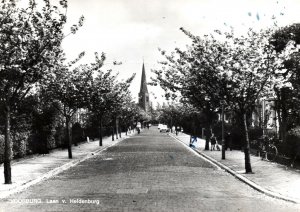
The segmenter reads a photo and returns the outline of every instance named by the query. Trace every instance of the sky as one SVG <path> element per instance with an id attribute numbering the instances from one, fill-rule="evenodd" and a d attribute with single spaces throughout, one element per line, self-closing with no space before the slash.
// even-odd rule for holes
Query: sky
<path id="1" fill-rule="evenodd" d="M 86 55 L 81 62 L 92 62 L 94 58 L 94 52 L 104 52 L 107 57 L 106 63 L 103 68 L 106 69 L 112 69 L 119 73 L 119 78 L 124 80 L 136 72 L 136 76 L 130 88 L 135 101 L 137 101 L 141 78 L 143 60 L 144 62 L 146 71 L 147 81 L 150 82 L 150 77 L 155 77 L 150 69 L 159 69 L 158 61 L 164 60 L 157 49 L 160 48 L 169 52 L 173 50 L 177 47 L 184 49 L 190 42 L 189 38 L 178 29 L 183 27 L 195 35 L 209 34 L 216 29 L 225 29 L 231 26 L 237 31 L 242 31 L 250 27 L 256 28 L 262 28 L 273 24 L 272 16 L 275 16 L 280 26 L 300 22 L 300 0 L 68 0 L 68 9 L 67 13 L 68 21 L 68 25 L 65 30 L 67 34 L 70 25 L 77 23 L 80 16 L 83 15 L 85 19 L 83 27 L 74 35 L 68 36 L 63 42 L 63 47 L 69 60 L 75 59 L 80 52 L 85 51 Z M 164 99 L 162 90 L 157 87 L 147 86 L 150 94 L 150 99 L 155 107 L 157 102 L 163 103 Z M 114 60 L 123 62 L 121 66 L 111 66 Z"/>

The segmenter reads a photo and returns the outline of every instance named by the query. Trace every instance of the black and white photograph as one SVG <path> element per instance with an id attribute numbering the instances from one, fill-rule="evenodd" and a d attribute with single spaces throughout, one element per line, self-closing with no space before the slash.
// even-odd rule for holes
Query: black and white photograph
<path id="1" fill-rule="evenodd" d="M 300 212 L 300 0 L 0 0 L 0 212 L 62 212 L 92 211 L 115 212 L 152 211 L 201 212 Z"/>

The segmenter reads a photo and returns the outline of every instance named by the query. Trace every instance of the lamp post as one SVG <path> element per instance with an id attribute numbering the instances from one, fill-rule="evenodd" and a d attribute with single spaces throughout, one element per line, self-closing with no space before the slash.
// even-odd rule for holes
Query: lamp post
<path id="1" fill-rule="evenodd" d="M 224 103 L 225 105 L 224 101 L 221 102 L 222 108 L 222 159 L 225 159 L 225 146 L 224 131 Z"/>

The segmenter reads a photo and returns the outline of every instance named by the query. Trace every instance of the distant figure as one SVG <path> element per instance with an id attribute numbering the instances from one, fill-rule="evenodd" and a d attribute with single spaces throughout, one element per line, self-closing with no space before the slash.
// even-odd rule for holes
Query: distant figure
<path id="1" fill-rule="evenodd" d="M 140 122 L 139 122 L 137 122 L 136 128 L 140 128 L 141 130 L 142 126 Z"/>
<path id="2" fill-rule="evenodd" d="M 226 151 L 229 147 L 230 151 L 232 151 L 232 139 L 231 134 L 232 133 L 228 132 L 225 137 L 225 149 Z"/>
<path id="3" fill-rule="evenodd" d="M 216 150 L 216 145 L 217 141 L 215 136 L 213 133 L 210 138 L 211 146 L 211 151 L 214 150 Z"/>
<path id="4" fill-rule="evenodd" d="M 179 135 L 177 134 L 181 131 L 181 127 L 179 126 L 178 126 L 176 128 L 176 135 Z"/>

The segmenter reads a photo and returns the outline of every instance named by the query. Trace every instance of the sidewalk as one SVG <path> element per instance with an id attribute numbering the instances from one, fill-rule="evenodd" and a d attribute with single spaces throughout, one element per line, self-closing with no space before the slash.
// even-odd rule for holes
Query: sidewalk
<path id="1" fill-rule="evenodd" d="M 252 170 L 255 174 L 245 174 L 244 156 L 244 152 L 238 150 L 226 151 L 225 156 L 225 160 L 221 160 L 221 151 L 205 151 L 205 140 L 198 138 L 195 151 L 213 163 L 224 169 L 228 172 L 233 175 L 237 178 L 255 189 L 265 194 L 279 199 L 283 199 L 292 202 L 300 204 L 300 170 L 295 170 L 282 165 L 270 162 L 263 160 L 259 157 L 251 155 L 251 160 Z M 179 140 L 184 144 L 189 145 L 190 137 L 188 134 L 181 133 L 177 136 L 173 134 L 170 135 L 174 137 Z"/>
<path id="2" fill-rule="evenodd" d="M 3 165 L 0 165 L 0 199 L 5 198 L 10 195 L 14 193 L 19 192 L 41 181 L 57 174 L 87 159 L 92 157 L 96 154 L 102 151 L 135 134 L 135 132 L 132 132 L 126 136 L 125 133 L 122 133 L 122 138 L 116 139 L 112 141 L 111 137 L 103 137 L 103 146 L 99 146 L 99 140 L 92 141 L 83 143 L 76 146 L 72 146 L 73 159 L 69 159 L 67 149 L 57 149 L 53 150 L 50 154 L 42 155 L 38 155 L 34 157 L 22 159 L 18 161 L 12 161 L 12 184 L 4 184 L 4 169 Z"/>

